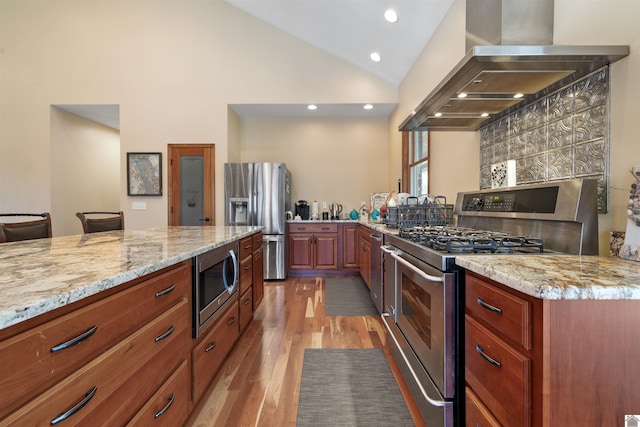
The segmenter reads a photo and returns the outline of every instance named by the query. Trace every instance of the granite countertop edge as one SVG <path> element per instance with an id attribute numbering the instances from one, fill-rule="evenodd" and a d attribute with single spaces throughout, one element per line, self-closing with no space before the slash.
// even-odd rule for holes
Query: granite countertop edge
<path id="1" fill-rule="evenodd" d="M 263 227 L 162 227 L 139 230 L 116 231 L 3 244 L 0 254 L 0 329 L 4 329 L 56 309 L 189 259 L 200 254 L 256 233 Z"/>
<path id="2" fill-rule="evenodd" d="M 614 256 L 546 255 L 518 256 L 508 255 L 476 255 L 466 256 L 462 255 L 455 258 L 456 265 L 531 296 L 542 299 L 553 300 L 640 300 L 640 264 Z"/>

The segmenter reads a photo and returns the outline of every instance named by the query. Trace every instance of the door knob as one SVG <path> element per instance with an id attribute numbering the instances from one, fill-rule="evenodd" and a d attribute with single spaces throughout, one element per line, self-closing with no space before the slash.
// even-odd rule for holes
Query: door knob
<path id="1" fill-rule="evenodd" d="M 211 219 L 208 217 L 203 218 L 199 219 L 199 221 L 209 222 Z"/>

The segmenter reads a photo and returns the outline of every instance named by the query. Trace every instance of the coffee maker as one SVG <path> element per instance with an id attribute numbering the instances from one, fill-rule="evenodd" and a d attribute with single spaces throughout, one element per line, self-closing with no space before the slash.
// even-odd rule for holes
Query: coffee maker
<path id="1" fill-rule="evenodd" d="M 303 200 L 299 200 L 296 204 L 295 208 L 296 212 L 297 213 L 295 214 L 300 216 L 302 220 L 309 220 L 309 205 L 307 201 Z"/>

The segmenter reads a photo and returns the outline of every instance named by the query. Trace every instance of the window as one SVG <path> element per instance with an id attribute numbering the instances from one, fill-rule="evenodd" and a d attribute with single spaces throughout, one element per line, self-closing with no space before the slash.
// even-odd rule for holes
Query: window
<path id="1" fill-rule="evenodd" d="M 402 190 L 417 196 L 429 193 L 429 132 L 426 130 L 418 130 L 420 131 L 403 132 L 403 178 L 404 184 Z"/>

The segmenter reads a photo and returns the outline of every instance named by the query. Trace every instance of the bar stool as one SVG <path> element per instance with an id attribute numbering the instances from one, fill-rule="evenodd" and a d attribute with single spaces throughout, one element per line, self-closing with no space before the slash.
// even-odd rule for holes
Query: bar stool
<path id="1" fill-rule="evenodd" d="M 0 214 L 0 219 L 3 217 L 40 217 L 43 219 L 17 222 L 0 222 L 0 243 L 28 240 L 52 237 L 52 233 L 51 218 L 49 212 L 39 214 L 27 213 L 14 213 Z"/>
<path id="2" fill-rule="evenodd" d="M 124 216 L 122 211 L 118 212 L 101 212 L 98 211 L 94 212 L 77 212 L 76 215 L 81 221 L 84 233 L 91 233 L 116 230 L 124 230 Z M 91 215 L 92 216 L 97 215 L 100 217 L 88 218 L 87 215 Z M 105 215 L 111 215 L 106 218 Z"/>

